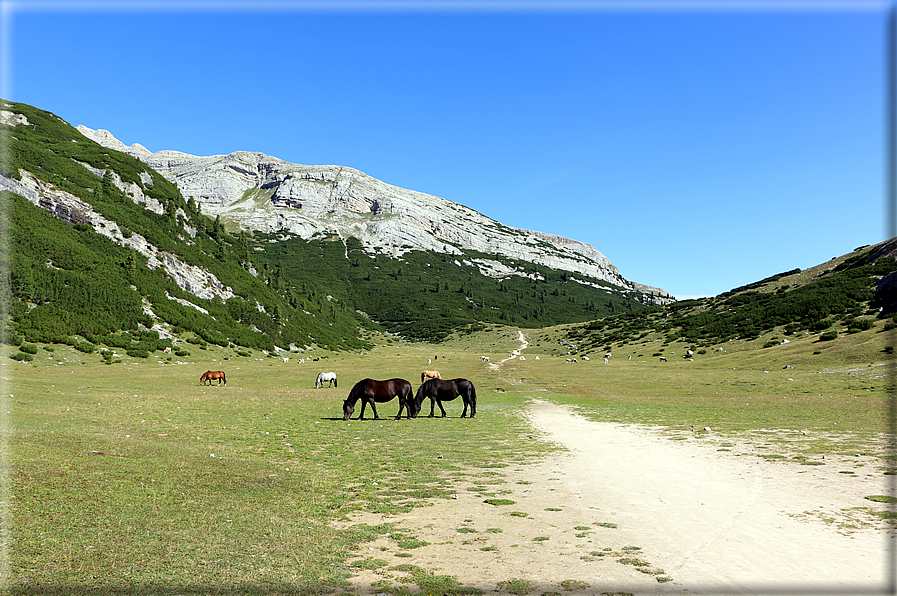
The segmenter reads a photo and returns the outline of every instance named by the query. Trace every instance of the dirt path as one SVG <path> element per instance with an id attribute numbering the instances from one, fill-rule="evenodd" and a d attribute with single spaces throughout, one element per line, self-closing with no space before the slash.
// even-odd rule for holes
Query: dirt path
<path id="1" fill-rule="evenodd" d="M 868 472 L 846 474 L 857 462 L 828 460 L 824 466 L 805 466 L 718 451 L 715 444 L 671 440 L 653 428 L 588 421 L 570 408 L 534 398 L 527 405 L 527 417 L 535 432 L 567 449 L 536 464 L 502 469 L 500 479 L 474 478 L 469 486 L 460 486 L 457 498 L 387 519 L 361 515 L 354 521 L 369 523 L 392 522 L 430 545 L 401 553 L 387 537 L 365 547 L 365 557 L 386 560 L 390 566 L 413 564 L 433 574 L 454 576 L 461 585 L 476 587 L 488 595 L 509 593 L 516 584 L 502 584 L 519 578 L 530 581 L 530 594 L 799 594 L 886 593 L 894 553 L 893 533 L 882 530 L 862 508 L 875 505 L 863 497 L 889 493 L 880 471 L 869 465 Z M 377 582 L 402 582 L 402 572 L 362 571 L 354 578 L 356 593 L 378 593 Z M 514 503 L 500 506 L 486 504 L 483 494 L 469 488 L 485 488 Z"/>

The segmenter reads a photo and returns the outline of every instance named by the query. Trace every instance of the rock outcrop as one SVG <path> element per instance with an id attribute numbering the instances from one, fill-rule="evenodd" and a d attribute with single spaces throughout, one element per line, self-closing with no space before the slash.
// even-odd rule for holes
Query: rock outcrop
<path id="1" fill-rule="evenodd" d="M 127 153 L 143 161 L 178 186 L 184 196 L 193 198 L 205 214 L 219 217 L 228 228 L 280 233 L 309 238 L 324 236 L 356 237 L 370 250 L 397 257 L 413 249 L 459 255 L 474 251 L 546 266 L 602 281 L 643 296 L 642 302 L 661 305 L 675 300 L 667 291 L 626 280 L 604 255 L 589 244 L 551 234 L 509 227 L 455 202 L 387 184 L 349 167 L 298 165 L 256 152 L 236 152 L 228 155 L 196 156 L 174 151 L 150 152 L 140 145 L 125 146 L 107 131 L 78 126 L 78 131 L 102 145 Z M 500 277 L 508 275 L 530 275 L 524 267 L 496 267 L 493 259 L 471 259 L 485 275 Z"/>
<path id="2" fill-rule="evenodd" d="M 232 289 L 221 282 L 216 276 L 201 268 L 185 263 L 175 256 L 152 245 L 140 234 L 123 232 L 117 223 L 106 218 L 81 199 L 52 185 L 39 180 L 27 171 L 21 171 L 21 181 L 0 175 L 0 190 L 8 190 L 51 212 L 70 223 L 84 223 L 92 226 L 96 232 L 105 236 L 116 243 L 133 249 L 148 259 L 147 265 L 151 269 L 162 267 L 181 289 L 200 298 L 207 299 L 219 297 L 225 300 L 234 296 Z"/>

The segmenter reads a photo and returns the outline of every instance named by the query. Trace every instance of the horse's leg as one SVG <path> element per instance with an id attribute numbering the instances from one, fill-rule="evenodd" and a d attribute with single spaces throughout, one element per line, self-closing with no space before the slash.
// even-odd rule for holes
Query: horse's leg
<path id="1" fill-rule="evenodd" d="M 429 416 L 430 418 L 434 417 L 434 415 L 435 399 L 432 397 L 430 397 L 431 405 L 431 411 Z M 440 406 L 441 408 L 441 403 Z"/>
<path id="2" fill-rule="evenodd" d="M 407 404 L 406 400 L 400 397 L 399 402 L 400 406 L 397 414 L 395 420 L 401 419 L 401 415 L 404 408 L 406 411 L 407 416 L 410 420 L 411 415 L 411 411 Z"/>
<path id="3" fill-rule="evenodd" d="M 441 411 L 441 417 L 446 417 L 447 415 L 441 402 L 442 401 L 437 399 L 437 403 Z"/>
<path id="4" fill-rule="evenodd" d="M 468 405 L 470 408 L 470 418 L 475 417 L 476 409 L 476 405 L 475 398 L 468 396 L 462 396 L 464 401 L 464 409 L 462 414 L 462 418 L 464 417 L 468 409 Z"/>

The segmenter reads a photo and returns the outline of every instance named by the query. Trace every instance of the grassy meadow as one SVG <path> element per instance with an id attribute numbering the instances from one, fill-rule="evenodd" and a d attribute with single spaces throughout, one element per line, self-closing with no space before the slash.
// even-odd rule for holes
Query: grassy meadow
<path id="1" fill-rule="evenodd" d="M 572 364 L 556 330 L 525 331 L 530 347 L 497 370 L 480 361 L 484 354 L 495 364 L 519 346 L 517 329 L 494 327 L 484 332 L 455 338 L 437 346 L 384 339 L 369 353 L 323 353 L 323 361 L 299 363 L 295 353 L 287 362 L 254 351 L 251 358 L 214 345 L 203 351 L 190 345 L 190 357 L 124 358 L 108 366 L 98 354 L 83 354 L 67 346 L 41 346 L 30 364 L 3 357 L 2 376 L 9 463 L 6 588 L 13 594 L 321 594 L 344 589 L 358 545 L 395 528 L 347 524 L 349 512 L 396 513 L 452 494 L 459 483 L 499 475 L 504 464 L 530 462 L 557 447 L 539 441 L 520 414 L 529 399 L 546 399 L 573 405 L 583 414 L 597 420 L 658 425 L 693 440 L 704 440 L 706 426 L 717 435 L 770 445 L 798 460 L 820 455 L 861 453 L 878 457 L 882 475 L 893 471 L 893 456 L 885 449 L 891 421 L 892 363 L 885 350 L 893 335 L 874 329 L 822 344 L 810 335 L 775 348 L 733 342 L 686 360 L 683 346 L 664 345 L 667 364 L 655 356 L 660 339 L 616 348 L 606 365 L 602 354 Z M 438 369 L 444 378 L 465 377 L 475 382 L 479 399 L 476 419 L 460 419 L 461 399 L 444 404 L 450 418 L 395 420 L 397 400 L 378 406 L 381 420 L 342 421 L 342 402 L 357 379 L 403 377 L 418 388 L 421 369 Z M 208 369 L 227 371 L 227 386 L 199 386 L 199 376 Z M 339 388 L 314 389 L 315 375 L 328 370 L 338 373 Z"/>

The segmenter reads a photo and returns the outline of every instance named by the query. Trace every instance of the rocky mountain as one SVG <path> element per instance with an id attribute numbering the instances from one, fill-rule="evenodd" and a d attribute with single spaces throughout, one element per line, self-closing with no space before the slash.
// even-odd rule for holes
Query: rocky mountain
<path id="1" fill-rule="evenodd" d="M 586 243 L 540 232 L 509 227 L 460 204 L 442 198 L 390 185 L 349 167 L 294 164 L 257 152 L 236 152 L 228 155 L 196 156 L 175 151 L 151 152 L 139 144 L 126 146 L 107 131 L 78 126 L 79 132 L 101 145 L 136 157 L 177 185 L 183 195 L 194 200 L 205 214 L 219 218 L 229 231 L 244 230 L 295 236 L 308 239 L 332 236 L 357 238 L 368 251 L 397 258 L 413 249 L 455 256 L 466 264 L 473 264 L 485 275 L 498 278 L 535 275 L 522 265 L 508 265 L 509 261 L 532 263 L 580 275 L 573 280 L 593 285 L 598 279 L 628 294 L 636 294 L 642 304 L 666 304 L 675 300 L 667 291 L 626 280 L 602 253 Z M 470 252 L 507 257 L 501 260 L 468 256 Z"/>

